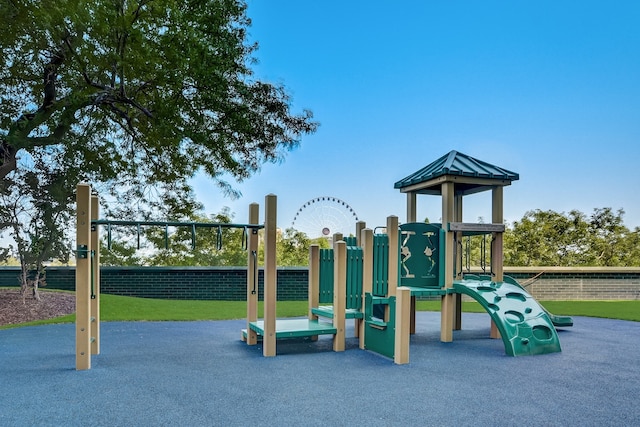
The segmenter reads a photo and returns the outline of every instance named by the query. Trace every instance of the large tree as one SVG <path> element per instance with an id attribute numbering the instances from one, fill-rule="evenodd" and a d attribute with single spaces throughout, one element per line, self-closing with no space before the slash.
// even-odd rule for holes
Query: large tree
<path id="1" fill-rule="evenodd" d="M 72 159 L 103 179 L 118 174 L 128 174 L 149 182 L 170 182 L 193 174 L 200 169 L 217 179 L 226 171 L 240 179 L 247 177 L 265 161 L 276 160 L 303 135 L 316 129 L 309 111 L 292 116 L 288 97 L 282 87 L 256 80 L 250 67 L 256 45 L 248 42 L 247 29 L 250 23 L 244 2 L 235 0 L 28 0 L 24 1 L 2 0 L 0 14 L 2 21 L 0 79 L 1 179 L 16 169 L 21 150 L 32 154 L 37 147 L 64 145 Z"/>
<path id="2" fill-rule="evenodd" d="M 185 206 L 176 201 L 191 196 L 188 180 L 198 172 L 204 172 L 223 189 L 234 192 L 223 177 L 241 180 L 251 175 L 265 162 L 278 160 L 306 134 L 316 130 L 311 112 L 292 113 L 290 99 L 283 86 L 257 80 L 252 70 L 257 45 L 248 38 L 247 31 L 250 23 L 243 0 L 0 0 L 0 191 L 8 192 L 21 176 L 20 169 L 48 158 L 50 170 L 67 176 L 55 189 L 67 198 L 75 190 L 69 183 L 81 180 L 102 184 L 115 195 L 127 195 L 126 209 L 140 209 L 139 201 L 150 202 L 151 212 L 177 217 L 198 206 L 190 199 Z"/>

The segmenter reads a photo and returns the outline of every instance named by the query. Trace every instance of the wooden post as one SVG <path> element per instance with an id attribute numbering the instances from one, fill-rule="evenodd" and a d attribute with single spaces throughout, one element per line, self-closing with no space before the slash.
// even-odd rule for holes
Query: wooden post
<path id="1" fill-rule="evenodd" d="M 346 243 L 341 240 L 334 243 L 334 268 L 333 313 L 333 325 L 337 330 L 336 334 L 333 341 L 333 350 L 337 352 L 345 350 L 345 321 L 346 299 Z"/>
<path id="2" fill-rule="evenodd" d="M 503 273 L 503 232 L 496 232 L 498 233 L 493 233 L 491 245 L 491 261 L 492 280 L 496 282 L 502 282 L 504 278 Z M 492 223 L 497 224 L 504 224 L 503 209 L 503 186 L 497 186 L 492 189 Z M 496 339 L 500 338 L 500 333 L 493 320 L 491 323 L 490 337 Z"/>
<path id="3" fill-rule="evenodd" d="M 453 342 L 454 307 L 454 294 L 447 294 L 442 296 L 441 319 L 441 342 Z M 443 227 L 447 227 L 448 223 L 454 220 L 454 182 L 446 182 L 442 184 L 442 221 Z M 451 289 L 453 286 L 454 272 L 453 264 L 454 258 L 454 232 L 447 231 L 445 237 L 445 289 Z"/>
<path id="4" fill-rule="evenodd" d="M 417 222 L 417 196 L 415 192 L 407 192 L 407 214 L 406 218 L 408 223 Z"/>
<path id="5" fill-rule="evenodd" d="M 355 234 L 357 245 L 355 246 L 362 246 L 361 236 L 362 230 L 366 228 L 366 222 L 364 221 L 360 221 L 356 222 L 356 231 L 355 229 L 356 234 Z"/>
<path id="6" fill-rule="evenodd" d="M 91 287 L 90 247 L 91 223 L 91 189 L 90 185 L 82 183 L 77 185 L 76 199 L 77 207 L 76 242 L 76 296 L 76 370 L 87 370 L 91 368 L 91 305 L 90 301 Z"/>
<path id="7" fill-rule="evenodd" d="M 361 245 L 363 249 L 363 278 L 362 301 L 362 311 L 365 311 L 366 294 L 372 294 L 373 268 L 373 230 L 366 228 L 361 231 Z M 365 324 L 364 320 L 358 324 L 360 328 L 359 335 L 359 348 L 365 350 Z"/>
<path id="8" fill-rule="evenodd" d="M 265 197 L 265 220 L 264 239 L 265 251 L 264 278 L 264 322 L 263 355 L 266 357 L 276 355 L 276 311 L 277 289 L 277 273 L 276 246 L 277 224 L 277 196 L 270 194 Z"/>
<path id="9" fill-rule="evenodd" d="M 246 341 L 248 345 L 253 345 L 257 344 L 257 333 L 250 328 L 250 322 L 257 322 L 258 306 L 258 247 L 259 237 L 257 228 L 250 228 L 248 232 L 247 252 L 248 256 L 247 267 L 247 315 L 246 328 L 247 334 Z M 249 205 L 249 224 L 258 224 L 259 220 L 259 206 L 256 202 Z"/>
<path id="10" fill-rule="evenodd" d="M 334 246 L 336 242 L 343 240 L 343 234 L 339 232 L 332 234 L 332 238 L 331 245 Z"/>
<path id="11" fill-rule="evenodd" d="M 399 364 L 405 364 L 409 363 L 410 331 L 411 292 L 409 288 L 405 287 L 398 287 L 396 295 L 396 315 L 395 322 L 396 326 L 394 340 L 394 363 Z"/>
<path id="12" fill-rule="evenodd" d="M 462 279 L 464 251 L 463 248 L 463 239 L 462 232 L 454 233 L 454 237 L 456 257 L 455 263 L 456 267 L 454 273 L 455 280 L 460 280 Z M 462 326 L 462 294 L 454 294 L 454 315 L 453 330 L 461 330 Z M 455 195 L 454 204 L 455 217 L 454 222 L 463 222 L 463 195 Z"/>
<path id="13" fill-rule="evenodd" d="M 91 338 L 92 336 L 91 351 L 92 354 L 100 354 L 100 255 L 99 232 L 99 225 L 91 226 L 90 241 L 90 257 L 93 253 L 93 258 L 90 262 L 93 273 L 93 294 L 91 298 Z M 97 195 L 91 195 L 91 220 L 99 220 L 99 200 Z"/>

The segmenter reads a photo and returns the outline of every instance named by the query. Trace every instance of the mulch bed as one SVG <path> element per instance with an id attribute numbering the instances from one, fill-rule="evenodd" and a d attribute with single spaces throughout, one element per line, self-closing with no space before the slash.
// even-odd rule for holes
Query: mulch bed
<path id="1" fill-rule="evenodd" d="M 62 292 L 39 291 L 41 299 L 39 302 L 29 295 L 23 300 L 19 289 L 0 289 L 0 325 L 14 324 L 53 318 L 70 314 L 75 312 L 75 295 Z"/>

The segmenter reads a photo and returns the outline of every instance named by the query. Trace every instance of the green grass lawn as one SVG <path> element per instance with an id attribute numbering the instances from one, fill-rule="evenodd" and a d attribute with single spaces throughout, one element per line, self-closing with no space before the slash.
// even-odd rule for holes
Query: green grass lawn
<path id="1" fill-rule="evenodd" d="M 185 321 L 241 319 L 246 317 L 246 301 L 214 301 L 170 300 L 150 299 L 118 296 L 103 294 L 101 298 L 101 321 Z M 640 301 L 542 301 L 541 304 L 549 311 L 557 315 L 588 316 L 636 321 L 640 321 Z M 283 301 L 277 303 L 277 317 L 287 317 L 304 316 L 307 312 L 307 301 Z M 36 325 L 56 323 L 71 323 L 75 321 L 75 314 L 41 321 L 12 325 L 0 326 L 1 329 L 30 325 Z M 441 303 L 429 301 L 417 301 L 417 307 L 418 311 L 439 311 Z M 484 312 L 483 308 L 477 302 L 463 302 L 463 312 Z M 262 303 L 259 303 L 259 317 L 263 317 L 262 308 Z"/>

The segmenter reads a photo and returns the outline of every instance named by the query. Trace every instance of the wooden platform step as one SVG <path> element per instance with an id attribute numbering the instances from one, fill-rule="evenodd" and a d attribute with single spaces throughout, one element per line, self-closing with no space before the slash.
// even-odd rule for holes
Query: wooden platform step
<path id="1" fill-rule="evenodd" d="M 335 336 L 337 330 L 331 323 L 321 322 L 315 320 L 301 319 L 276 319 L 276 338 L 285 338 L 304 337 L 330 334 Z M 260 336 L 264 336 L 264 321 L 250 322 L 250 328 Z M 246 329 L 242 330 L 243 339 L 246 339 Z"/>

